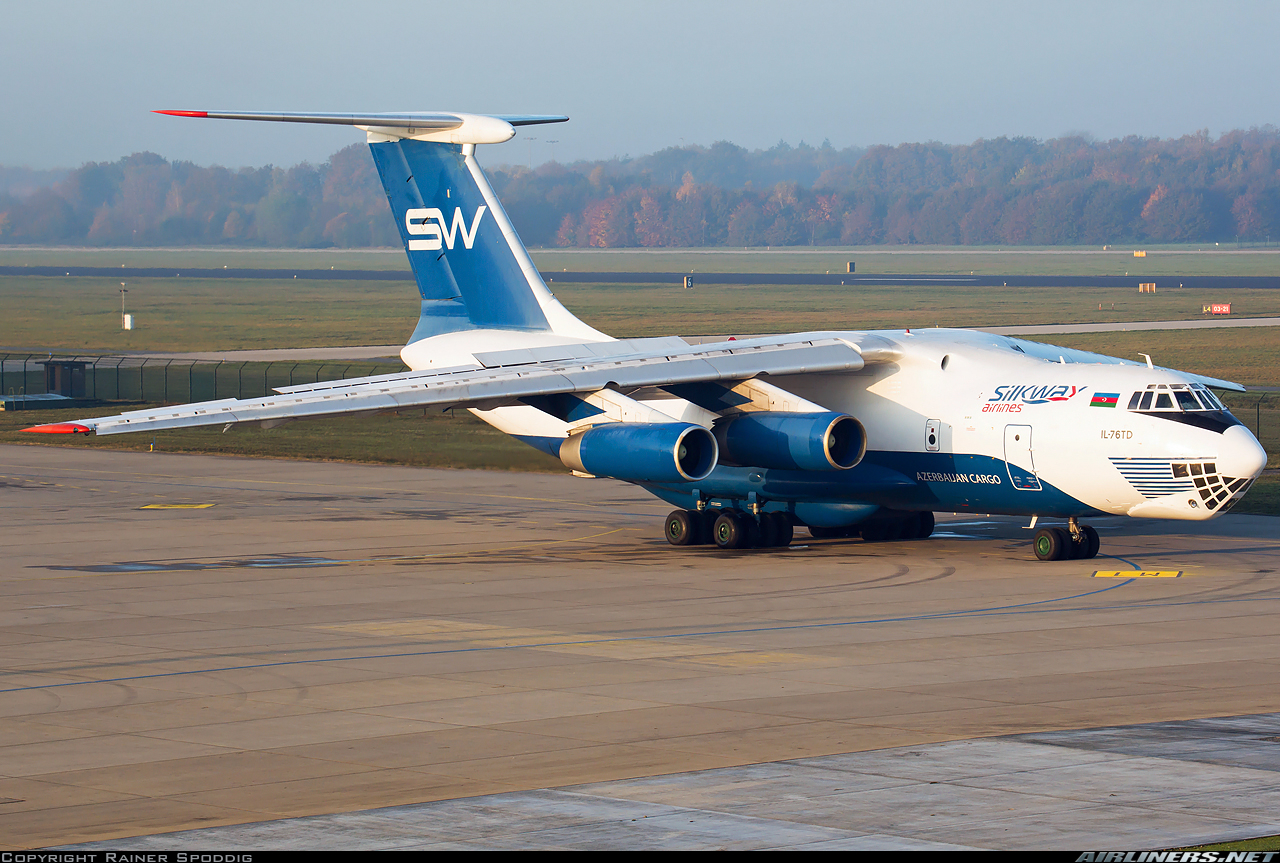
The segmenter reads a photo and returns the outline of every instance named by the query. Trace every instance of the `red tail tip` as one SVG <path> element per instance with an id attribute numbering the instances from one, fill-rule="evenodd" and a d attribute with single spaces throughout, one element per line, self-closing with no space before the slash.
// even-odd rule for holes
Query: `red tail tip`
<path id="1" fill-rule="evenodd" d="M 152 113 L 176 116 L 188 117 L 207 118 L 208 114 L 204 111 L 159 110 L 156 110 Z"/>
<path id="2" fill-rule="evenodd" d="M 91 433 L 92 429 L 86 426 L 75 423 L 56 423 L 36 426 L 22 430 L 26 432 L 61 434 Z"/>

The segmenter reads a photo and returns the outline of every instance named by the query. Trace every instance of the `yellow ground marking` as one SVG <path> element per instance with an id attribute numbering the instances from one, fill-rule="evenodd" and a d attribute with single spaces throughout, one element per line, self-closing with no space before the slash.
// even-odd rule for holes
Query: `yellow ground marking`
<path id="1" fill-rule="evenodd" d="M 1184 571 L 1142 571 L 1132 570 L 1130 571 L 1096 571 L 1092 576 L 1099 578 L 1173 578 L 1180 577 Z"/>
<path id="2" fill-rule="evenodd" d="M 205 509 L 216 505 L 212 503 L 206 503 L 204 504 L 149 504 L 138 507 L 141 509 Z"/>
<path id="3" fill-rule="evenodd" d="M 669 658 L 726 668 L 750 668 L 767 666 L 827 664 L 824 658 L 789 653 L 741 652 L 693 640 L 641 639 L 533 628 L 508 627 L 465 621 L 423 618 L 410 620 L 374 621 L 311 627 L 326 631 L 472 645 L 479 647 L 521 647 L 557 653 L 620 660 L 664 659 Z"/>

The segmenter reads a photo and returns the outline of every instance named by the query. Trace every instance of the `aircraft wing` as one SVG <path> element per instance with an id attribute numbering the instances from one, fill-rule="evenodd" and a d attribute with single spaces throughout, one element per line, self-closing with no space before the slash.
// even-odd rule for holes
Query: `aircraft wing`
<path id="1" fill-rule="evenodd" d="M 523 398 L 564 393 L 591 393 L 607 388 L 626 389 L 708 381 L 741 381 L 761 375 L 852 372 L 872 363 L 894 361 L 901 353 L 896 343 L 876 335 L 813 333 L 739 340 L 692 346 L 677 338 L 594 343 L 479 354 L 480 367 L 418 371 L 297 386 L 278 390 L 278 395 L 257 399 L 230 399 L 158 408 L 33 427 L 34 432 L 114 434 L 211 425 L 259 422 L 268 427 L 293 420 L 418 408 L 490 408 L 520 403 Z"/>

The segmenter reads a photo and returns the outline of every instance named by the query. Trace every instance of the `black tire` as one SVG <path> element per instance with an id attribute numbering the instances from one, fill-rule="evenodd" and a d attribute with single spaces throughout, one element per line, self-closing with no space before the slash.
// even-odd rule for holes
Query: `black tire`
<path id="1" fill-rule="evenodd" d="M 884 541 L 889 538 L 885 523 L 881 522 L 870 522 L 861 524 L 861 535 L 864 542 L 875 542 Z"/>
<path id="2" fill-rule="evenodd" d="M 698 544 L 701 527 L 699 513 L 686 510 L 675 510 L 668 515 L 665 522 L 664 531 L 667 541 L 674 546 L 685 546 Z"/>
<path id="3" fill-rule="evenodd" d="M 759 517 L 759 546 L 763 548 L 777 547 L 779 536 L 778 526 L 776 521 L 772 514 L 768 513 L 762 513 Z"/>
<path id="4" fill-rule="evenodd" d="M 816 539 L 825 539 L 843 537 L 845 528 L 841 527 L 826 527 L 809 525 L 808 529 L 812 537 Z"/>
<path id="5" fill-rule="evenodd" d="M 1062 559 L 1066 542 L 1065 532 L 1056 528 L 1043 528 L 1035 534 L 1033 541 L 1033 549 L 1038 559 L 1048 561 Z"/>
<path id="6" fill-rule="evenodd" d="M 785 514 L 779 513 L 775 513 L 771 515 L 777 526 L 777 533 L 778 539 L 776 545 L 779 547 L 788 547 L 791 543 L 794 537 L 794 528 L 790 520 Z"/>
<path id="7" fill-rule="evenodd" d="M 1078 546 L 1071 534 L 1067 529 L 1061 528 L 1049 528 L 1057 533 L 1061 542 L 1061 551 L 1060 556 L 1055 559 L 1064 560 L 1071 560 L 1077 557 Z"/>
<path id="8" fill-rule="evenodd" d="M 720 512 L 713 510 L 707 509 L 698 513 L 699 535 L 698 544 L 705 545 L 710 545 L 714 544 L 714 524 Z"/>
<path id="9" fill-rule="evenodd" d="M 747 545 L 748 538 L 746 526 L 743 520 L 735 512 L 723 512 L 715 521 L 713 528 L 714 541 L 718 548 L 729 550 L 740 549 Z"/>
<path id="10" fill-rule="evenodd" d="M 925 539 L 931 536 L 935 527 L 935 518 L 933 512 L 928 511 L 918 513 L 918 527 L 916 535 L 916 539 Z"/>
<path id="11" fill-rule="evenodd" d="M 1100 549 L 1100 538 L 1097 531 L 1092 526 L 1086 525 L 1081 528 L 1085 542 L 1084 553 L 1080 555 L 1080 559 L 1093 559 L 1098 553 Z"/>

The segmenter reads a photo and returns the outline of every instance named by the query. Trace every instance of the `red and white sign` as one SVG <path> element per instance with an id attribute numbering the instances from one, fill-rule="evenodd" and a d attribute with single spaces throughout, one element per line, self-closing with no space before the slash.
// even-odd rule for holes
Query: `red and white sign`
<path id="1" fill-rule="evenodd" d="M 1211 304 L 1210 309 L 1211 314 L 1216 315 L 1229 315 L 1231 312 L 1231 304 L 1216 304 Z"/>

